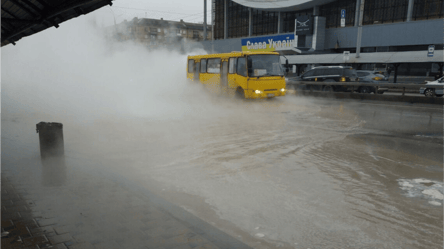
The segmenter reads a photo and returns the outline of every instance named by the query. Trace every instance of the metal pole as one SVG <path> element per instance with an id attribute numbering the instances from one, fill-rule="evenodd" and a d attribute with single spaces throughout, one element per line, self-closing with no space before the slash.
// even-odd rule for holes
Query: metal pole
<path id="1" fill-rule="evenodd" d="M 363 21 L 364 7 L 365 0 L 361 0 L 360 8 L 359 21 L 358 32 L 357 41 L 356 54 L 356 58 L 359 58 L 360 56 L 361 41 L 362 37 L 362 25 Z"/>
<path id="2" fill-rule="evenodd" d="M 247 36 L 251 37 L 252 35 L 253 28 L 252 17 L 252 10 L 253 9 L 249 8 L 249 35 Z"/>
<path id="3" fill-rule="evenodd" d="M 0 7 L 0 44 L 3 40 L 2 35 L 2 11 Z M 0 75 L 0 99 L 1 101 L 2 89 L 2 83 L 1 74 Z M 2 113 L 2 103 L 0 100 L 0 117 Z M 2 50 L 0 47 L 0 55 L 1 57 L 1 52 Z M 0 2 L 1 4 L 1 0 Z M 1 69 L 0 71 L 1 72 Z"/>
<path id="4" fill-rule="evenodd" d="M 203 32 L 203 40 L 206 41 L 207 39 L 207 0 L 204 0 L 204 15 Z"/>
<path id="5" fill-rule="evenodd" d="M 414 0 L 409 0 L 407 14 L 407 22 L 410 22 L 412 18 L 412 17 L 413 10 Z"/>
<path id="6" fill-rule="evenodd" d="M 228 34 L 227 29 L 227 25 L 228 27 L 227 22 L 227 0 L 224 0 L 224 39 L 227 39 Z"/>
<path id="7" fill-rule="evenodd" d="M 353 26 L 358 27 L 359 23 L 359 18 L 360 4 L 360 0 L 356 0 L 356 4 L 355 17 L 355 25 Z"/>

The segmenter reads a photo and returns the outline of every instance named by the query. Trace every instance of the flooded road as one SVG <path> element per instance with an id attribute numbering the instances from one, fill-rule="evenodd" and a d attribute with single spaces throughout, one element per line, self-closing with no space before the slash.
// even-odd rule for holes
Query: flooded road
<path id="1" fill-rule="evenodd" d="M 178 102 L 183 103 L 180 116 L 175 109 L 173 118 L 167 114 L 149 118 L 140 118 L 98 119 L 90 124 L 60 117 L 56 120 L 64 123 L 67 163 L 81 169 L 115 173 L 123 181 L 128 181 L 169 201 L 255 248 L 442 248 L 443 238 L 443 118 L 441 106 L 429 106 L 331 100 L 289 96 L 269 101 L 238 101 L 205 93 L 196 98 L 189 98 L 186 92 Z M 2 111 L 2 135 L 6 151 L 18 133 L 30 150 L 36 150 L 28 142 L 34 134 L 22 134 L 25 128 L 39 122 L 42 117 Z"/>
<path id="2" fill-rule="evenodd" d="M 173 149 L 160 149 L 165 153 L 159 157 L 159 161 L 169 157 L 169 161 L 150 164 L 140 162 L 137 172 L 149 171 L 149 179 L 155 180 L 158 184 L 173 191 L 202 198 L 220 219 L 230 221 L 242 230 L 265 240 L 281 242 L 289 246 L 316 248 L 364 248 L 368 247 L 389 248 L 428 248 L 439 247 L 442 243 L 442 111 L 432 112 L 432 121 L 429 126 L 430 113 L 421 109 L 383 106 L 370 108 L 365 104 L 346 104 L 339 102 L 314 103 L 290 98 L 268 102 L 252 102 L 229 104 L 219 117 L 208 120 L 203 119 L 195 129 L 182 132 L 180 122 L 165 131 L 183 143 L 167 142 L 179 146 Z M 405 183 L 418 181 L 424 179 L 435 184 L 427 186 L 418 184 L 410 186 Z M 188 201 L 182 204 L 189 210 L 200 210 Z M 421 187 L 431 190 L 438 189 L 441 194 L 429 195 Z M 433 138 L 421 136 L 425 134 L 434 134 Z M 150 154 L 150 160 L 156 158 L 155 153 Z M 373 114 L 369 109 L 379 111 Z M 189 135 L 184 137 L 179 132 Z"/>
<path id="3" fill-rule="evenodd" d="M 167 154 L 174 159 L 147 167 L 145 163 L 140 163 L 137 172 L 149 171 L 149 177 L 164 188 L 201 198 L 220 219 L 229 221 L 250 235 L 274 242 L 278 245 L 302 248 L 440 248 L 442 244 L 442 201 L 443 197 L 442 158 L 442 109 L 429 110 L 421 108 L 381 106 L 336 102 L 312 103 L 305 99 L 288 99 L 282 100 L 229 106 L 226 114 L 211 120 L 203 121 L 182 146 Z M 201 202 L 194 203 L 184 202 L 183 206 L 197 215 Z M 172 133 L 179 127 L 171 127 Z"/>

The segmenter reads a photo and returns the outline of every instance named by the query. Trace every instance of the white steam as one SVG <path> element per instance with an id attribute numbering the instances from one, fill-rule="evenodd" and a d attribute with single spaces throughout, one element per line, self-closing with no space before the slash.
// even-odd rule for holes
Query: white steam
<path id="1" fill-rule="evenodd" d="M 171 117 L 179 117 L 193 110 L 187 106 L 182 105 L 183 97 L 201 89 L 189 85 L 186 79 L 186 55 L 175 51 L 162 50 L 149 52 L 145 47 L 131 42 L 117 43 L 108 40 L 101 34 L 101 30 L 90 21 L 93 17 L 89 16 L 74 19 L 62 24 L 58 29 L 52 28 L 18 41 L 16 46 L 8 45 L 3 48 L 2 58 L 3 73 L 2 77 L 4 101 L 6 105 L 3 110 L 7 112 L 13 110 L 26 113 L 44 113 L 57 119 L 70 117 L 79 120 L 88 120 L 113 116 L 134 116 L 154 118 Z"/>

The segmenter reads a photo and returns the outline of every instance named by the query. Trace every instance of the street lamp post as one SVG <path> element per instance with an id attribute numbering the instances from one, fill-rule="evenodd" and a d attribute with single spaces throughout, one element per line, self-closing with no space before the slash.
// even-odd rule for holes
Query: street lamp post
<path id="1" fill-rule="evenodd" d="M 203 32 L 203 40 L 206 41 L 207 35 L 207 0 L 204 0 L 204 15 Z"/>
<path id="2" fill-rule="evenodd" d="M 358 32 L 357 39 L 356 54 L 356 58 L 359 58 L 360 56 L 360 52 L 362 36 L 362 26 L 363 22 L 364 6 L 365 0 L 361 0 L 360 7 L 359 21 Z"/>

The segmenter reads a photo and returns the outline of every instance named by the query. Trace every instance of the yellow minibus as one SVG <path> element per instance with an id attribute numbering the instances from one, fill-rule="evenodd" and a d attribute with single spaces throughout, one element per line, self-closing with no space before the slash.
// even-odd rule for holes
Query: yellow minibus
<path id="1" fill-rule="evenodd" d="M 252 52 L 246 51 L 244 52 L 236 52 L 215 54 L 188 56 L 187 65 L 187 78 L 192 81 L 201 83 L 218 93 L 223 93 L 241 98 L 252 99 L 256 99 L 271 98 L 286 95 L 286 86 L 284 74 L 280 61 L 279 53 L 275 52 Z"/>

